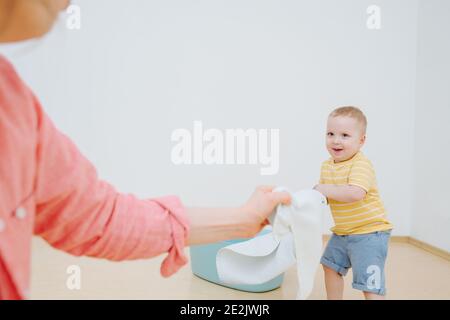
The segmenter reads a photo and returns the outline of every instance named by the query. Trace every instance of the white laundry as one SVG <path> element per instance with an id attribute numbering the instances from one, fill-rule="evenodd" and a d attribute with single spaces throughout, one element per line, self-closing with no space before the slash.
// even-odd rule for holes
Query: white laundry
<path id="1" fill-rule="evenodd" d="M 326 198 L 319 192 L 315 190 L 302 190 L 295 193 L 291 193 L 292 201 L 290 205 L 279 205 L 269 219 L 273 227 L 273 231 L 265 235 L 259 236 L 247 241 L 227 246 L 219 250 L 216 257 L 217 271 L 220 279 L 224 284 L 235 285 L 255 285 L 264 283 L 280 275 L 297 262 L 298 290 L 297 299 L 306 299 L 312 291 L 316 271 L 319 264 L 322 250 L 322 217 L 327 204 Z M 285 191 L 290 192 L 285 188 L 277 188 L 273 192 Z"/>

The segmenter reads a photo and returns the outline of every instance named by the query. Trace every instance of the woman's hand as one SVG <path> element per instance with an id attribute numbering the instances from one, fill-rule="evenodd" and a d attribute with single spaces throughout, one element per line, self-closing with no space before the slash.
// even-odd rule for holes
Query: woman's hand
<path id="1" fill-rule="evenodd" d="M 291 195 L 287 192 L 273 192 L 274 186 L 258 186 L 247 202 L 240 209 L 243 215 L 247 218 L 244 223 L 247 231 L 247 237 L 251 237 L 257 234 L 263 227 L 269 223 L 267 220 L 278 204 L 290 204 L 291 200 Z"/>

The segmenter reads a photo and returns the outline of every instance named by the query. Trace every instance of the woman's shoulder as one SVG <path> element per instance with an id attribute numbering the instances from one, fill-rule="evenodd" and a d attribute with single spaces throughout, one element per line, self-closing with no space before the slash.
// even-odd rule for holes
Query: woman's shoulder
<path id="1" fill-rule="evenodd" d="M 29 88 L 19 76 L 11 62 L 6 58 L 0 54 L 0 88 L 3 92 L 12 90 L 15 92 L 19 92 L 23 94 L 29 94 Z"/>
<path id="2" fill-rule="evenodd" d="M 4 57 L 0 55 L 0 113 L 3 119 L 20 124 L 28 124 L 35 120 L 35 115 L 36 111 L 35 106 L 36 100 L 30 89 L 28 87 L 20 77 L 11 63 Z"/>
<path id="3" fill-rule="evenodd" d="M 0 54 L 0 80 L 6 80 L 13 81 L 15 85 L 17 82 L 21 82 L 19 77 L 13 66 L 5 57 Z M 1 85 L 0 90 L 3 89 L 5 85 L 9 83 L 10 82 L 3 83 L 2 81 Z"/>

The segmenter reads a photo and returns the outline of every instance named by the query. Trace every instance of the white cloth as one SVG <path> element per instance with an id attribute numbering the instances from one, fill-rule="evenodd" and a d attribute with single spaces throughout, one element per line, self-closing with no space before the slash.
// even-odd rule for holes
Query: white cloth
<path id="1" fill-rule="evenodd" d="M 326 198 L 319 192 L 315 190 L 301 190 L 295 193 L 291 193 L 292 201 L 290 205 L 279 205 L 269 219 L 273 227 L 272 232 L 244 242 L 230 245 L 219 250 L 216 257 L 216 264 L 219 277 L 224 284 L 235 285 L 255 285 L 264 283 L 275 278 L 297 262 L 298 290 L 297 299 L 306 299 L 312 291 L 316 271 L 319 264 L 322 250 L 322 217 L 327 204 Z M 277 188 L 273 192 L 284 191 L 290 192 L 285 188 Z"/>

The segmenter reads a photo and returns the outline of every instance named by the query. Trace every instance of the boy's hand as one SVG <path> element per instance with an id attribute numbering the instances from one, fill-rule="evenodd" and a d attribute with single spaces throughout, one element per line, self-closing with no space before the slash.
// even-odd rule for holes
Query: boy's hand
<path id="1" fill-rule="evenodd" d="M 277 205 L 281 203 L 284 204 L 290 204 L 291 200 L 291 195 L 287 192 L 271 192 L 275 188 L 272 186 L 258 186 L 245 205 L 241 207 L 242 214 L 248 218 L 248 221 L 245 223 L 248 229 L 248 237 L 251 237 L 257 234 L 263 227 L 269 223 L 267 219 L 274 210 Z"/>
<path id="2" fill-rule="evenodd" d="M 328 193 L 328 188 L 326 188 L 330 185 L 321 184 L 317 184 L 313 189 L 321 193 L 326 197 L 328 198 L 329 194 Z"/>

